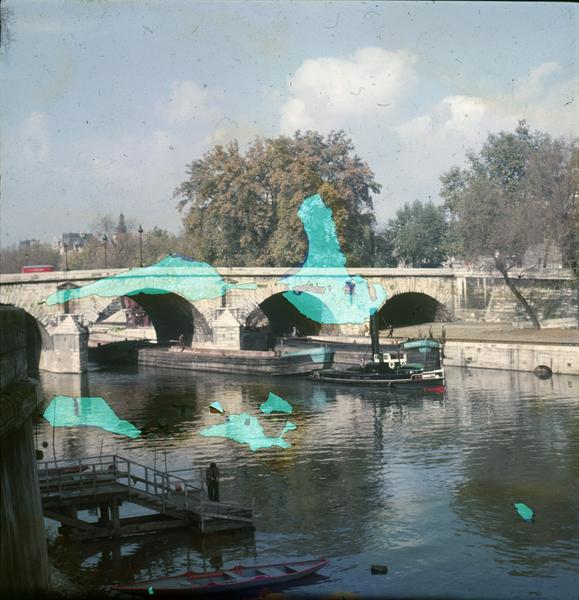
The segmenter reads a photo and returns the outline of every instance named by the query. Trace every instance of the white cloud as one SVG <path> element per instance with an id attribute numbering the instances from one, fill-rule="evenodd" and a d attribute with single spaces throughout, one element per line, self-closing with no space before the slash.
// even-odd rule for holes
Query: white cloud
<path id="1" fill-rule="evenodd" d="M 180 123 L 193 120 L 213 118 L 219 114 L 218 104 L 223 100 L 224 96 L 223 90 L 216 88 L 210 88 L 206 86 L 202 86 L 191 80 L 180 80 L 172 82 L 171 87 L 171 95 L 168 101 L 157 104 L 157 110 L 162 115 L 171 123 Z"/>
<path id="2" fill-rule="evenodd" d="M 236 120 L 227 117 L 223 117 L 216 124 L 212 132 L 203 139 L 204 143 L 209 147 L 216 145 L 224 145 L 234 140 L 238 141 L 240 149 L 252 142 L 258 136 L 263 136 L 265 132 L 256 126 L 255 122 L 252 122 L 245 118 L 240 118 Z"/>
<path id="3" fill-rule="evenodd" d="M 404 182 L 405 201 L 410 201 L 416 198 L 426 200 L 428 196 L 435 198 L 439 188 L 438 177 L 453 164 L 463 164 L 467 149 L 479 147 L 489 132 L 515 128 L 519 115 L 504 115 L 494 112 L 492 103 L 480 97 L 458 95 L 446 97 L 432 107 L 429 113 L 410 120 L 396 127 L 400 142 L 398 177 Z"/>
<path id="4" fill-rule="evenodd" d="M 543 91 L 544 84 L 544 80 L 548 77 L 560 71 L 561 69 L 560 64 L 553 62 L 547 62 L 549 63 L 544 63 L 530 70 L 527 76 L 519 80 L 516 84 L 516 98 L 519 100 L 525 100 L 534 96 Z"/>
<path id="5" fill-rule="evenodd" d="M 49 159 L 50 149 L 49 133 L 46 114 L 39 112 L 32 112 L 24 123 L 21 132 L 21 136 L 23 152 L 23 157 L 31 162 L 45 162 Z"/>
<path id="6" fill-rule="evenodd" d="M 357 50 L 351 58 L 326 57 L 305 60 L 288 81 L 290 96 L 281 109 L 281 130 L 286 133 L 291 133 L 297 129 L 315 128 L 322 131 L 334 128 L 346 128 L 351 120 L 358 120 L 377 113 L 384 115 L 383 108 L 395 109 L 401 98 L 410 91 L 416 78 L 414 67 L 417 57 L 405 51 L 390 52 L 380 48 L 370 47 Z"/>
<path id="7" fill-rule="evenodd" d="M 561 69 L 556 63 L 545 63 L 533 69 L 514 83 L 510 93 L 491 97 L 482 97 L 462 95 L 448 96 L 433 105 L 428 112 L 402 123 L 394 128 L 399 137 L 400 151 L 397 162 L 396 180 L 390 188 L 396 189 L 402 203 L 418 198 L 424 200 L 429 197 L 436 199 L 440 188 L 439 177 L 452 166 L 464 164 L 467 150 L 478 150 L 489 134 L 504 130 L 512 132 L 520 119 L 526 119 L 531 127 L 555 135 L 577 135 L 578 127 L 574 105 L 576 81 L 570 80 L 553 84 L 547 79 Z"/>

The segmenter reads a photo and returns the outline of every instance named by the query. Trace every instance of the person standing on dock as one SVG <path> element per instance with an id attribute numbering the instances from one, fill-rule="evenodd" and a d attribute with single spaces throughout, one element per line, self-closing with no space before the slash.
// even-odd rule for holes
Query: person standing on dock
<path id="1" fill-rule="evenodd" d="M 212 462 L 209 467 L 206 471 L 206 481 L 209 499 L 209 500 L 214 501 L 219 501 L 219 482 L 220 476 L 219 469 L 216 464 Z"/>

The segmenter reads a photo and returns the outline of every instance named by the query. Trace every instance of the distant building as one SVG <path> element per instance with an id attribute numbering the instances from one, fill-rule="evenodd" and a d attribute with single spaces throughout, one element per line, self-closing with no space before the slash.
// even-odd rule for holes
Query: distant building
<path id="1" fill-rule="evenodd" d="M 28 239 L 26 240 L 21 240 L 19 243 L 19 250 L 24 251 L 29 251 L 33 248 L 39 246 L 40 242 L 39 240 L 35 239 Z"/>
<path id="2" fill-rule="evenodd" d="M 67 233 L 63 233 L 60 238 L 55 240 L 54 247 L 62 252 L 63 252 L 65 246 L 72 251 L 81 251 L 89 240 L 93 237 L 91 234 L 69 232 Z"/>

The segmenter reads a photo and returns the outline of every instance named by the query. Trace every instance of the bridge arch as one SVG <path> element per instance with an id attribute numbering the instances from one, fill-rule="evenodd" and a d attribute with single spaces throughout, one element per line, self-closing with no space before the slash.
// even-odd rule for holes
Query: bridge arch
<path id="1" fill-rule="evenodd" d="M 205 341 L 211 337 L 211 329 L 205 316 L 190 302 L 178 294 L 169 292 L 156 294 L 147 294 L 143 293 L 127 296 L 138 304 L 148 315 L 155 330 L 158 342 L 165 342 L 171 340 L 177 340 L 182 334 L 185 345 L 189 345 L 194 341 Z M 104 307 L 96 321 L 97 323 L 103 320 L 101 316 L 109 315 L 122 308 L 119 296 L 110 300 L 109 304 Z"/>
<path id="2" fill-rule="evenodd" d="M 244 316 L 243 320 L 245 328 L 251 330 L 253 329 L 262 330 L 266 329 L 279 336 L 290 333 L 294 326 L 301 335 L 316 335 L 320 332 L 321 324 L 310 319 L 302 313 L 283 296 L 284 292 L 275 292 L 262 300 L 249 313 Z"/>
<path id="3" fill-rule="evenodd" d="M 421 324 L 431 322 L 447 322 L 452 320 L 450 312 L 446 306 L 431 296 L 421 292 L 402 292 L 390 297 L 382 306 L 378 312 L 380 329 L 385 329 L 389 323 L 396 327 L 402 327 Z"/>
<path id="4" fill-rule="evenodd" d="M 52 349 L 52 344 L 51 339 L 43 323 L 27 311 L 24 311 L 25 315 L 27 363 L 28 373 L 35 373 L 38 371 L 42 352 Z"/>

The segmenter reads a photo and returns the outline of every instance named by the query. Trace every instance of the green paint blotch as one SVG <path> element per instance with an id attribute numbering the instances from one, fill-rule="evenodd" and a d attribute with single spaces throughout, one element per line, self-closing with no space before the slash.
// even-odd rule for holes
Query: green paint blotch
<path id="1" fill-rule="evenodd" d="M 266 435 L 260 422 L 256 417 L 245 413 L 229 415 L 224 423 L 211 426 L 205 428 L 199 433 L 205 437 L 222 437 L 227 438 L 242 444 L 247 444 L 252 451 L 278 446 L 284 449 L 292 445 L 283 439 L 284 434 L 288 431 L 296 429 L 296 426 L 290 422 L 286 423 L 280 435 L 276 437 L 270 437 Z"/>
<path id="2" fill-rule="evenodd" d="M 103 297 L 133 296 L 139 294 L 159 295 L 169 293 L 175 293 L 193 302 L 205 299 L 213 299 L 223 296 L 229 289 L 255 289 L 257 284 L 227 284 L 212 266 L 203 262 L 197 262 L 187 257 L 172 253 L 154 265 L 129 270 L 110 277 L 106 277 L 78 288 L 57 291 L 49 296 L 45 302 L 49 305 L 60 304 L 68 301 L 95 295 Z"/>
<path id="3" fill-rule="evenodd" d="M 141 431 L 128 421 L 120 419 L 104 399 L 100 397 L 83 397 L 75 398 L 68 396 L 54 396 L 43 414 L 44 418 L 54 427 L 70 427 L 93 426 L 114 433 L 134 438 L 138 437 Z"/>
<path id="4" fill-rule="evenodd" d="M 215 401 L 209 405 L 210 409 L 213 409 L 221 414 L 224 414 L 224 409 L 219 401 Z"/>
<path id="5" fill-rule="evenodd" d="M 514 508 L 518 513 L 521 518 L 527 522 L 531 522 L 534 518 L 534 511 L 530 507 L 523 503 L 513 503 Z"/>
<path id="6" fill-rule="evenodd" d="M 284 278 L 280 281 L 288 285 L 288 291 L 283 293 L 284 297 L 305 316 L 319 323 L 330 324 L 365 323 L 370 313 L 378 309 L 386 299 L 386 292 L 381 284 L 370 284 L 361 276 L 350 276 L 345 267 L 346 259 L 341 250 L 331 209 L 323 201 L 318 193 L 305 199 L 298 210 L 298 215 L 302 222 L 308 239 L 308 255 L 302 267 L 294 274 Z"/>
<path id="7" fill-rule="evenodd" d="M 265 414 L 270 414 L 273 412 L 278 412 L 290 414 L 292 413 L 293 409 L 292 405 L 282 398 L 270 391 L 267 401 L 260 405 L 260 410 Z"/>

